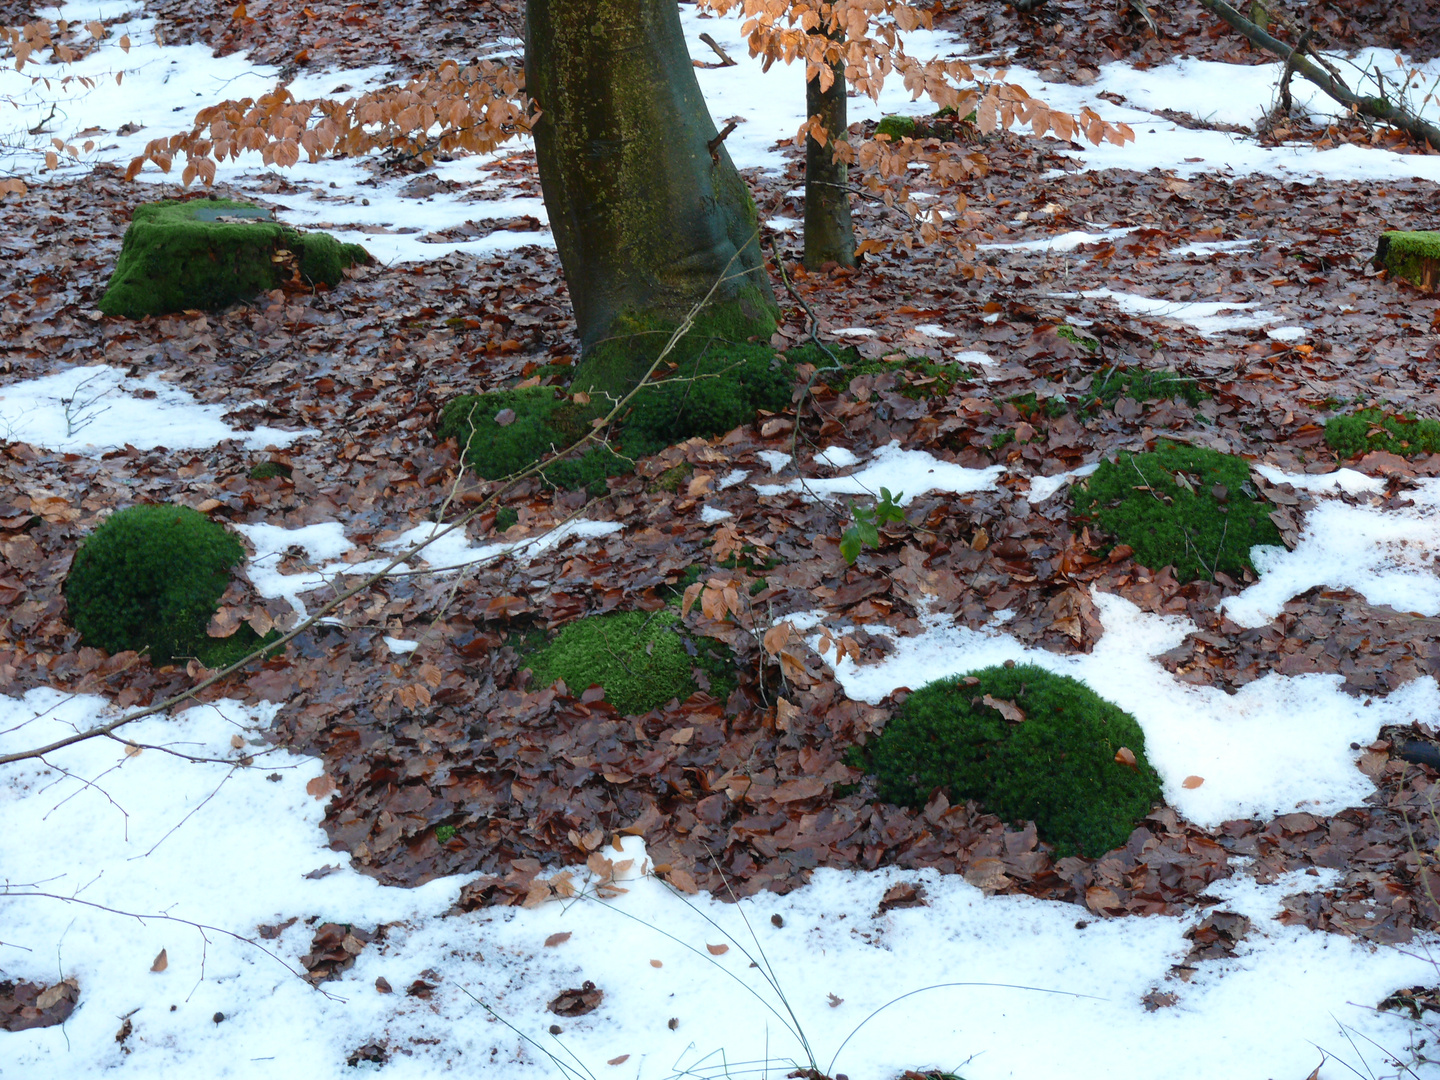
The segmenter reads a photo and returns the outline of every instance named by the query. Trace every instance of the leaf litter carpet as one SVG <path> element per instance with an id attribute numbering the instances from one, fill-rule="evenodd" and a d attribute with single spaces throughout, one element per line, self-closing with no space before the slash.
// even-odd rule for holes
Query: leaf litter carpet
<path id="1" fill-rule="evenodd" d="M 727 702 L 701 695 L 642 717 L 620 717 L 592 692 L 569 697 L 520 679 L 513 635 L 594 612 L 663 606 L 689 567 L 736 582 L 766 623 L 818 609 L 853 629 L 864 660 L 879 660 L 931 613 L 980 629 L 1002 610 L 1017 641 L 1062 654 L 1092 650 L 1102 630 L 1091 591 L 1114 593 L 1147 612 L 1188 617 L 1199 629 L 1162 658 L 1178 679 L 1235 691 L 1263 675 L 1336 674 L 1347 693 L 1383 696 L 1437 670 L 1437 620 L 1321 586 L 1294 598 L 1266 626 L 1239 627 L 1219 607 L 1247 583 L 1181 584 L 1070 524 L 1063 495 L 1031 503 L 1031 482 L 1167 436 L 1246 454 L 1294 475 L 1349 465 L 1383 482 L 1382 492 L 1324 497 L 1397 510 L 1440 462 L 1379 454 L 1341 463 L 1323 445 L 1323 418 L 1353 403 L 1435 415 L 1438 302 L 1374 274 L 1368 259 L 1382 229 L 1424 227 L 1435 189 L 1422 181 L 1281 183 L 1263 177 L 1076 172 L 1052 144 L 1008 136 L 986 141 L 990 171 L 960 183 L 987 239 L 1012 244 L 1075 231 L 1130 230 L 1062 253 L 984 249 L 989 276 L 970 280 L 947 250 L 893 244 L 852 273 L 804 274 L 789 234 L 767 235 L 828 339 L 844 328 L 867 358 L 920 357 L 954 366 L 956 379 L 941 389 L 900 365 L 806 398 L 796 433 L 793 413 L 664 452 L 594 502 L 529 485 L 509 495 L 521 535 L 534 535 L 577 512 L 622 526 L 617 535 L 453 574 L 399 576 L 353 600 L 281 658 L 206 694 L 283 705 L 271 738 L 322 758 L 334 793 L 324 820 L 334 845 L 381 882 L 412 885 L 441 875 L 477 874 L 461 906 L 524 903 L 543 868 L 583 862 L 616 832 L 642 835 L 652 858 L 680 888 L 791 891 L 816 867 L 938 868 L 993 891 L 1077 902 L 1099 915 L 1175 913 L 1200 904 L 1241 859 L 1262 884 L 1292 870 L 1338 869 L 1337 884 L 1286 901 L 1286 920 L 1390 944 L 1435 927 L 1433 770 L 1396 759 L 1378 727 L 1357 765 L 1376 785 L 1364 803 L 1327 816 L 1298 811 L 1203 829 L 1162 808 L 1119 850 L 1099 859 L 1054 859 L 1033 831 L 938 798 L 919 812 L 874 803 L 840 755 L 883 724 L 895 697 L 873 705 L 848 698 L 823 658 L 806 649 L 783 683 L 750 634 L 696 617 L 697 626 L 736 647 L 743 683 Z M 95 457 L 9 440 L 0 452 L 0 691 L 13 696 L 45 684 L 141 705 L 191 685 L 198 675 L 83 649 L 65 622 L 60 588 L 75 545 L 103 513 L 141 499 L 185 501 L 235 524 L 342 525 L 355 562 L 378 556 L 396 535 L 483 494 L 430 432 L 450 395 L 547 373 L 577 350 L 555 252 L 536 245 L 486 259 L 463 255 L 360 271 L 330 293 L 275 293 L 230 311 L 124 323 L 94 313 L 136 192 L 103 167 L 88 178 L 7 199 L 0 265 L 6 383 L 98 363 L 164 379 L 225 410 L 228 423 L 311 432 L 268 454 L 235 437 L 203 450 L 115 448 Z M 748 483 L 719 487 L 731 471 L 768 476 L 765 454 L 800 452 L 786 476 L 820 474 L 813 452 L 838 443 L 861 455 L 894 442 L 970 468 L 1005 467 L 996 490 L 920 496 L 853 568 L 838 555 L 845 504 L 757 494 Z M 1128 313 L 1095 291 L 1260 307 L 1303 335 L 1271 337 L 1263 325 L 1203 335 L 1183 320 Z M 1112 364 L 1179 371 L 1210 396 L 1193 407 L 1173 400 L 1084 409 L 1098 372 Z M 794 156 L 785 174 L 751 176 L 764 219 L 801 216 Z M 259 625 L 293 617 L 289 604 L 237 586 L 226 607 Z M 1318 497 L 1280 483 L 1271 490 L 1293 543 Z M 1197 937 L 1196 956 L 1223 954 L 1245 930 L 1219 922 Z M 898 241 L 895 216 L 867 203 L 858 212 L 865 234 Z M 786 297 L 783 344 L 808 339 L 806 314 Z M 291 467 L 289 478 L 250 479 L 249 468 L 270 458 Z M 282 573 L 312 569 L 298 547 L 279 563 Z M 273 176 L 267 198 L 282 206 L 290 182 Z M 489 513 L 471 525 L 474 539 L 493 539 Z M 1056 332 L 1069 322 L 1099 349 Z M 707 506 L 733 515 L 717 526 L 703 518 Z M 678 491 L 656 480 L 683 465 Z M 385 638 L 419 643 L 398 654 Z"/>

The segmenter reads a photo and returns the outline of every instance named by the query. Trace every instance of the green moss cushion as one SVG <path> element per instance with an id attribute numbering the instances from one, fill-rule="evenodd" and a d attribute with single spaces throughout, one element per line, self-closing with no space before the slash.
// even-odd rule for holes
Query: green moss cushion
<path id="1" fill-rule="evenodd" d="M 1373 451 L 1382 451 L 1408 457 L 1423 454 L 1440 452 L 1440 422 L 1430 419 L 1418 419 L 1411 415 L 1389 414 L 1373 408 L 1360 410 L 1348 416 L 1332 418 L 1325 423 L 1325 443 L 1340 456 L 1349 458 Z"/>
<path id="2" fill-rule="evenodd" d="M 374 262 L 360 245 L 342 244 L 324 233 L 303 233 L 271 220 L 270 213 L 262 208 L 231 200 L 166 201 L 135 206 L 115 270 L 98 307 L 107 315 L 135 318 L 190 309 L 216 310 L 278 286 L 289 277 L 291 257 L 297 260 L 301 277 L 308 283 L 338 284 L 347 266 Z"/>
<path id="3" fill-rule="evenodd" d="M 1161 798 L 1160 779 L 1146 759 L 1143 732 L 1133 717 L 1077 681 L 1031 665 L 995 667 L 936 681 L 911 694 L 875 740 L 863 752 L 860 763 L 877 777 L 882 799 L 919 808 L 940 788 L 955 802 L 972 799 L 1007 822 L 1034 821 L 1039 835 L 1061 853 L 1097 856 L 1124 844 L 1133 830 Z M 1134 768 L 1115 760 L 1122 747 L 1135 754 Z M 1024 720 L 1007 718 L 1002 709 Z"/>
<path id="4" fill-rule="evenodd" d="M 221 525 L 185 506 L 143 505 L 116 512 L 87 537 L 75 554 L 64 588 L 71 621 L 86 644 L 112 652 L 148 649 L 154 663 L 167 663 L 178 657 L 215 658 L 212 650 L 238 647 L 234 639 L 210 639 L 205 631 L 230 581 L 230 571 L 245 555 L 239 540 Z"/>
<path id="5" fill-rule="evenodd" d="M 1403 278 L 1422 289 L 1433 292 L 1440 286 L 1440 232 L 1426 231 L 1387 231 L 1380 236 L 1374 261 L 1375 265 L 1388 271 L 1391 275 Z"/>
<path id="6" fill-rule="evenodd" d="M 1280 545 L 1280 532 L 1268 515 L 1272 507 L 1256 496 L 1245 459 L 1208 449 L 1161 441 L 1151 453 L 1121 452 L 1113 462 L 1105 461 L 1087 481 L 1073 485 L 1071 491 L 1075 515 L 1097 521 L 1120 542 L 1131 547 L 1139 564 L 1155 569 L 1173 565 L 1178 580 L 1212 579 L 1217 571 L 1236 579 L 1245 571 L 1255 573 L 1249 550 L 1256 545 Z"/>
<path id="7" fill-rule="evenodd" d="M 623 714 L 641 714 L 675 699 L 685 700 L 699 688 L 692 674 L 697 665 L 706 670 L 714 696 L 725 698 L 734 686 L 733 659 L 722 645 L 709 639 L 687 639 L 681 618 L 669 611 L 650 613 L 636 611 L 590 616 L 567 624 L 550 643 L 526 658 L 526 665 L 533 671 L 535 686 L 545 686 L 561 678 L 574 695 L 595 684 L 604 686 L 606 700 Z"/>

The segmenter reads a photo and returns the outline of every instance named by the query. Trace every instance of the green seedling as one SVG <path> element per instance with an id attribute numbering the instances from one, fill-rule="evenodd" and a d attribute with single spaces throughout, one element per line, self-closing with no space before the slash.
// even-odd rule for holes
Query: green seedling
<path id="1" fill-rule="evenodd" d="M 904 522 L 904 514 L 898 502 L 903 496 L 903 491 L 892 497 L 888 488 L 881 487 L 881 499 L 871 506 L 855 505 L 852 509 L 853 525 L 842 534 L 840 552 L 849 564 L 854 565 L 863 548 L 878 548 L 880 541 L 879 530 L 888 524 Z"/>

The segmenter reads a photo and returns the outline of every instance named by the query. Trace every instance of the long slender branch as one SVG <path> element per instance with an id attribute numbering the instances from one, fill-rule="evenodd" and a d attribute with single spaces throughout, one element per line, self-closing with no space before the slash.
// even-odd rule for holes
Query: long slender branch
<path id="1" fill-rule="evenodd" d="M 1317 86 L 1333 99 L 1360 114 L 1393 126 L 1440 150 L 1440 128 L 1382 97 L 1368 97 L 1355 94 L 1313 60 L 1275 38 L 1222 0 L 1200 0 L 1201 4 L 1253 43 L 1274 54 L 1286 62 L 1287 66 Z"/>

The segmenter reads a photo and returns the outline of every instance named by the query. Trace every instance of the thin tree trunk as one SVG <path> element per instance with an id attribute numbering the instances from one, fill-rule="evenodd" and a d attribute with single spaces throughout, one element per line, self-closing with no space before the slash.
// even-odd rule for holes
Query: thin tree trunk
<path id="1" fill-rule="evenodd" d="M 1327 71 L 1306 56 L 1276 39 L 1222 0 L 1200 0 L 1201 4 L 1253 43 L 1281 58 L 1293 70 L 1322 89 L 1331 98 L 1363 115 L 1403 130 L 1418 139 L 1428 142 L 1432 148 L 1440 149 L 1440 128 L 1393 104 L 1384 98 L 1360 96 L 1352 92 Z"/>
<path id="2" fill-rule="evenodd" d="M 813 137 L 807 137 L 804 238 L 804 266 L 814 271 L 829 261 L 848 268 L 855 266 L 855 239 L 849 203 L 847 162 L 834 159 L 834 142 L 845 139 L 848 127 L 847 86 L 843 61 L 831 67 L 834 79 L 829 89 L 822 91 L 819 71 L 806 85 L 807 116 L 818 117 L 828 136 L 827 145 L 821 146 Z"/>
<path id="3" fill-rule="evenodd" d="M 761 256 L 755 205 L 717 133 L 696 80 L 674 0 L 529 0 L 527 6 L 526 89 L 542 111 L 534 132 L 543 193 L 587 357 L 600 342 L 647 332 L 652 343 L 659 327 L 676 325 L 720 280 L 709 315 L 735 334 L 769 334 L 774 328 L 774 297 Z"/>

